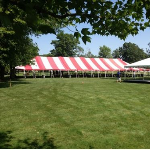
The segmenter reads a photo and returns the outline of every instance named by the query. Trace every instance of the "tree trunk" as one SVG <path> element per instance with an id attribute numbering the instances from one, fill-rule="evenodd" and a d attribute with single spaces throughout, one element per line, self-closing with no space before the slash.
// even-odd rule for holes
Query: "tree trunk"
<path id="1" fill-rule="evenodd" d="M 12 67 L 10 64 L 10 79 L 14 79 L 15 77 L 15 67 Z"/>
<path id="2" fill-rule="evenodd" d="M 1 82 L 4 78 L 5 71 L 5 67 L 0 65 L 0 80 Z"/>

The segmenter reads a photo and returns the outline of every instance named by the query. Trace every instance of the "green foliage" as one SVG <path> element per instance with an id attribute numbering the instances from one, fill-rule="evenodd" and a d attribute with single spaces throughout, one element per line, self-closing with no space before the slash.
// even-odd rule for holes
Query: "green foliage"
<path id="1" fill-rule="evenodd" d="M 20 65 L 24 65 L 29 64 L 29 63 L 34 56 L 38 55 L 38 50 L 39 50 L 36 44 L 33 43 L 31 39 L 27 36 L 24 36 L 24 35 L 18 39 L 19 38 L 14 35 L 7 35 L 5 34 L 1 40 L 0 43 L 0 71 L 2 68 L 6 68 L 4 70 L 7 68 L 11 68 L 9 70 L 10 73 L 12 69 L 14 69 L 15 66 Z M 0 75 L 1 79 L 2 79 L 4 75 L 4 71 L 3 74 Z"/>
<path id="2" fill-rule="evenodd" d="M 79 42 L 79 40 L 75 38 L 72 34 L 65 34 L 65 33 L 61 31 L 61 33 L 60 31 L 57 35 L 57 39 L 59 40 L 54 40 L 50 43 L 54 45 L 55 49 L 51 50 L 50 53 L 51 56 L 65 56 L 63 57 L 71 56 L 75 56 L 79 54 L 79 53 L 83 53 L 84 50 L 80 47 L 78 46 Z"/>
<path id="3" fill-rule="evenodd" d="M 85 52 L 84 57 L 89 58 L 95 58 L 98 57 L 93 54 L 92 53 L 90 49 L 88 49 L 86 53 Z"/>
<path id="4" fill-rule="evenodd" d="M 17 144 L 14 145 L 10 142 L 16 138 L 12 136 L 12 132 L 11 131 L 7 131 L 5 132 L 0 132 L 0 140 L 1 138 L 0 144 L 0 148 L 3 149 L 54 149 L 58 148 L 54 145 L 54 139 L 50 137 L 49 137 L 47 132 L 44 132 L 42 135 L 42 139 L 36 138 L 38 139 L 33 139 L 27 138 L 23 140 L 19 140 L 18 139 Z"/>
<path id="5" fill-rule="evenodd" d="M 147 58 L 147 54 L 145 53 L 143 49 L 141 49 L 135 44 L 128 42 L 130 43 L 124 43 L 122 47 L 119 48 L 119 54 L 121 59 L 129 63 L 131 63 Z"/>
<path id="6" fill-rule="evenodd" d="M 105 46 L 100 47 L 99 50 L 100 48 L 99 52 L 99 56 L 97 57 L 108 58 L 112 58 L 111 51 L 112 50 L 108 47 L 104 45 Z"/>
<path id="7" fill-rule="evenodd" d="M 59 26 L 71 24 L 82 23 L 88 22 L 92 26 L 92 30 L 90 32 L 87 28 L 83 28 L 80 33 L 77 29 L 78 34 L 74 35 L 78 37 L 81 36 L 84 42 L 90 41 L 89 35 L 93 34 L 108 35 L 113 35 L 117 36 L 122 39 L 124 39 L 130 34 L 134 35 L 138 33 L 139 30 L 143 30 L 149 26 L 150 22 L 150 1 L 136 1 L 132 0 L 128 1 L 124 1 L 120 0 L 116 1 L 94 0 L 88 1 L 90 0 L 84 0 L 80 1 L 72 0 L 67 1 L 65 0 L 52 1 L 40 0 L 32 1 L 34 0 L 23 1 L 12 0 L 10 1 L 0 1 L 0 11 L 1 23 L 0 27 L 6 28 L 5 33 L 9 32 L 8 27 L 12 27 L 11 31 L 16 31 L 17 34 L 20 34 L 17 31 L 22 31 L 22 29 L 31 33 L 35 32 L 48 33 L 54 33 L 56 27 Z M 20 27 L 19 30 L 15 27 Z M 43 22 L 45 27 L 43 29 Z"/>
<path id="8" fill-rule="evenodd" d="M 29 63 L 31 59 L 37 55 L 38 55 L 38 48 L 36 44 L 33 44 L 32 40 L 28 37 L 23 37 L 19 39 L 15 37 L 12 38 L 13 34 L 12 36 L 8 35 L 7 36 L 3 36 L 5 37 L 0 41 L 0 45 L 3 47 L 0 47 L 0 61 L 1 65 L 6 66 L 8 64 L 14 67 L 17 65 L 24 65 Z M 11 40 L 12 39 L 14 40 Z"/>
<path id="9" fill-rule="evenodd" d="M 45 1 L 39 1 L 41 0 L 33 1 L 31 0 L 27 1 L 9 0 L 11 1 L 5 0 L 7 1 L 0 1 L 0 54 L 0 68 L 2 68 L 6 66 L 10 66 L 10 70 L 17 65 L 21 65 L 28 64 L 31 59 L 37 55 L 38 55 L 38 50 L 37 45 L 33 44 L 32 40 L 30 38 L 29 40 L 29 35 L 34 34 L 38 35 L 39 34 L 44 34 L 51 33 L 55 34 L 57 30 L 60 26 L 64 26 L 63 20 L 68 20 L 66 19 L 62 19 L 60 24 L 59 19 L 57 19 L 57 20 L 52 16 L 43 12 L 48 9 L 47 6 L 47 2 Z"/>
<path id="10" fill-rule="evenodd" d="M 121 58 L 119 49 L 117 49 L 113 51 L 112 54 L 113 58 Z"/>
<path id="11" fill-rule="evenodd" d="M 148 43 L 149 48 L 147 50 L 146 48 L 147 57 L 150 57 L 150 43 Z"/>

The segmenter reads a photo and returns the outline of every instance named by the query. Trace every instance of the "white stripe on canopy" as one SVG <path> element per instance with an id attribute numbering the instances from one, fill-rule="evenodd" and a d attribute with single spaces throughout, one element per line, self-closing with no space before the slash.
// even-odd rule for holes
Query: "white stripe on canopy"
<path id="1" fill-rule="evenodd" d="M 75 59 L 79 66 L 84 70 L 88 70 L 86 66 L 84 64 L 79 57 L 75 57 Z"/>
<path id="2" fill-rule="evenodd" d="M 95 64 L 92 62 L 90 58 L 85 58 L 88 63 L 93 69 L 94 70 L 99 70 L 99 68 L 97 68 Z"/>
<path id="3" fill-rule="evenodd" d="M 107 65 L 108 63 L 110 67 L 111 66 L 114 70 L 118 70 L 119 68 L 114 65 L 109 59 L 105 58 L 104 59 L 107 63 Z"/>
<path id="4" fill-rule="evenodd" d="M 105 70 L 109 70 L 102 61 L 98 58 L 94 58 L 97 63 Z"/>
<path id="5" fill-rule="evenodd" d="M 69 57 L 64 57 L 64 59 L 71 70 L 77 70 L 73 64 Z"/>
<path id="6" fill-rule="evenodd" d="M 45 67 L 45 69 L 53 69 L 50 64 L 47 58 L 48 57 L 41 57 L 41 59 L 43 63 L 43 64 Z"/>
<path id="7" fill-rule="evenodd" d="M 65 69 L 60 60 L 58 57 L 52 57 L 55 63 L 60 70 L 63 69 L 61 70 L 65 70 Z"/>

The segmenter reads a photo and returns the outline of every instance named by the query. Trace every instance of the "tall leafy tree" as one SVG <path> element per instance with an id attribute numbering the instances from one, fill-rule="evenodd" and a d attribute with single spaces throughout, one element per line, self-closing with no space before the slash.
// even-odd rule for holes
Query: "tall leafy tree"
<path id="1" fill-rule="evenodd" d="M 113 58 L 120 58 L 121 56 L 120 57 L 120 53 L 119 49 L 117 49 L 113 51 L 112 54 Z"/>
<path id="2" fill-rule="evenodd" d="M 0 53 L 0 71 L 1 73 L 0 78 L 2 79 L 4 75 L 5 67 L 9 65 L 11 75 L 14 71 L 15 64 L 16 65 L 23 64 L 27 64 L 30 60 L 38 54 L 38 49 L 37 47 L 32 41 L 29 37 L 29 35 L 33 33 L 37 35 L 43 33 L 55 33 L 58 24 L 53 17 L 39 17 L 41 16 L 37 15 L 37 10 L 33 9 L 34 5 L 36 5 L 36 3 L 29 3 L 31 4 L 30 6 L 28 2 L 21 3 L 18 1 L 13 0 L 15 1 L 9 0 L 11 1 L 0 1 Z M 47 18 L 47 20 L 43 20 L 45 19 Z"/>
<path id="3" fill-rule="evenodd" d="M 149 48 L 146 49 L 147 57 L 150 57 L 150 41 L 148 44 Z"/>
<path id="4" fill-rule="evenodd" d="M 108 47 L 104 45 L 103 46 L 99 48 L 99 57 L 108 58 L 112 58 L 111 49 Z"/>
<path id="5" fill-rule="evenodd" d="M 75 52 L 77 57 L 83 57 L 84 55 L 84 49 L 80 46 L 77 45 L 76 50 Z"/>
<path id="6" fill-rule="evenodd" d="M 120 58 L 129 63 L 131 63 L 147 58 L 147 54 L 145 53 L 143 49 L 139 48 L 136 44 L 132 43 L 128 42 L 130 43 L 124 43 L 122 47 L 119 47 Z"/>
<path id="7" fill-rule="evenodd" d="M 87 51 L 84 55 L 84 57 L 89 58 L 93 58 L 98 57 L 94 55 L 88 47 L 88 49 Z"/>
<path id="8" fill-rule="evenodd" d="M 10 70 L 11 77 L 14 76 L 14 70 L 15 66 L 20 65 L 24 65 L 30 62 L 31 58 L 32 58 L 38 54 L 38 50 L 39 50 L 36 44 L 33 43 L 31 39 L 27 36 L 21 36 L 23 37 L 19 39 L 15 37 L 12 40 L 12 37 L 10 37 L 14 35 L 5 35 L 3 39 L 0 42 L 1 45 L 3 45 L 3 48 L 0 48 L 0 70 L 3 70 L 0 74 L 1 79 L 3 78 L 4 74 L 4 70 L 6 66 L 7 66 L 11 69 Z"/>
<path id="9" fill-rule="evenodd" d="M 75 56 L 78 54 L 76 53 L 80 51 L 79 50 L 81 50 L 81 48 L 79 49 L 79 48 L 78 44 L 80 43 L 78 39 L 77 39 L 71 34 L 66 34 L 62 31 L 58 33 L 56 38 L 58 39 L 56 40 L 52 40 L 51 44 L 54 45 L 55 49 L 54 49 L 50 51 L 50 55 L 55 56 L 66 56 L 64 57 L 71 56 Z"/>

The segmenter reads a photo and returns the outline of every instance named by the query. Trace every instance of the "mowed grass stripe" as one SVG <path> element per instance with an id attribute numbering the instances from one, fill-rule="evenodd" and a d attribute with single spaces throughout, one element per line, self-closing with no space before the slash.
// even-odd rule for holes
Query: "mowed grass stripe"
<path id="1" fill-rule="evenodd" d="M 149 127 L 150 119 L 150 112 L 149 108 L 150 104 L 149 99 L 150 95 L 149 90 L 150 85 L 146 84 L 142 84 L 116 83 L 115 79 L 80 78 L 62 79 L 57 79 L 23 79 L 20 81 L 13 82 L 11 88 L 0 88 L 0 104 L 1 102 L 0 111 L 0 127 L 1 131 L 6 131 L 10 130 L 15 138 L 12 142 L 14 145 L 17 139 L 32 138 L 30 139 L 40 138 L 42 133 L 46 131 L 49 135 L 55 139 L 54 142 L 60 148 L 149 148 L 150 131 Z"/>

